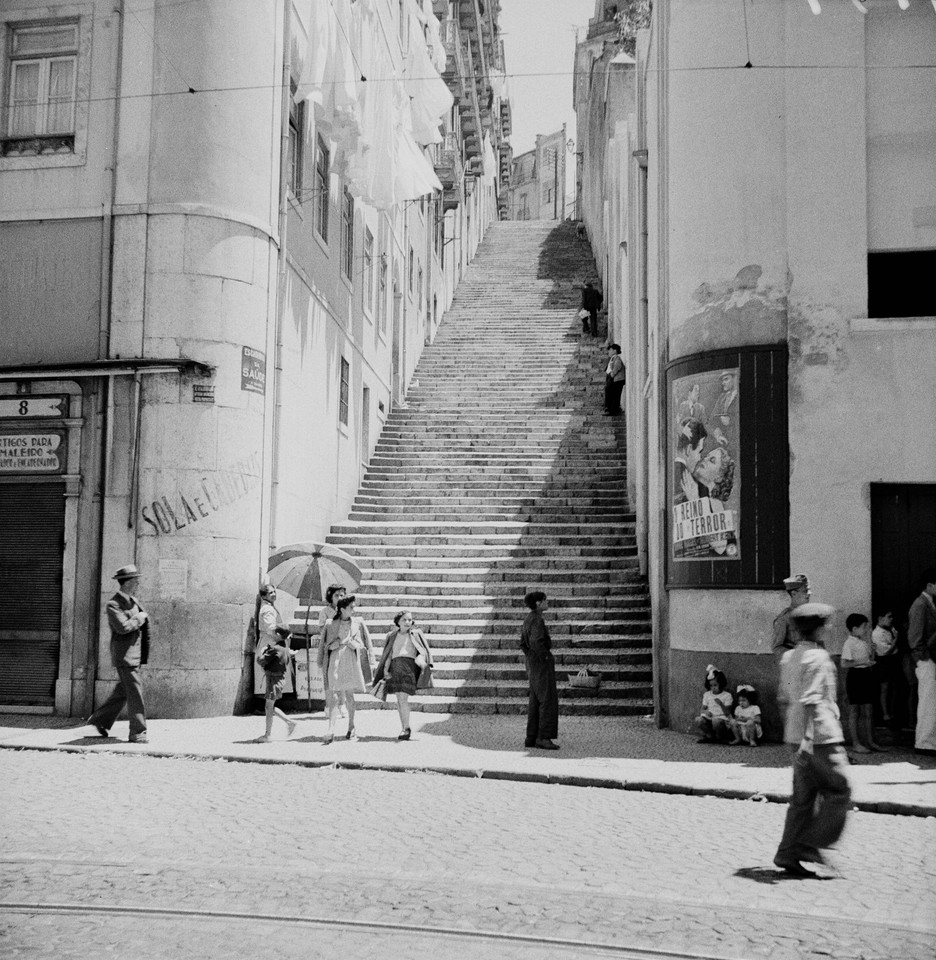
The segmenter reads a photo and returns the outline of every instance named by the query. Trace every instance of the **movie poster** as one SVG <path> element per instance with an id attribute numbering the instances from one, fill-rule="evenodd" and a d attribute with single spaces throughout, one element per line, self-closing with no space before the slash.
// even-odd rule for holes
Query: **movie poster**
<path id="1" fill-rule="evenodd" d="M 674 463 L 671 471 L 672 555 L 674 560 L 740 559 L 739 528 L 740 511 L 739 434 L 739 371 L 736 367 L 687 376 L 673 382 L 670 432 Z"/>

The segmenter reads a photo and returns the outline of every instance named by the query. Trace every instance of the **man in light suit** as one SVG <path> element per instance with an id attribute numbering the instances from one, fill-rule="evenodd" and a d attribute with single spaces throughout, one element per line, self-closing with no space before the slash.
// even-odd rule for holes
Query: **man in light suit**
<path id="1" fill-rule="evenodd" d="M 148 616 L 132 593 L 139 583 L 140 575 L 135 565 L 129 564 L 120 568 L 113 577 L 119 583 L 119 590 L 107 603 L 106 610 L 111 633 L 111 651 L 112 661 L 119 677 L 118 682 L 108 699 L 88 719 L 88 724 L 95 727 L 102 737 L 108 737 L 111 728 L 126 703 L 130 726 L 129 743 L 148 743 L 142 681 L 140 669 L 148 660 L 149 630 Z"/>
<path id="2" fill-rule="evenodd" d="M 915 753 L 927 756 L 936 756 L 936 568 L 929 568 L 921 575 L 922 591 L 909 608 L 907 637 L 918 681 L 918 703 L 915 730 Z"/>

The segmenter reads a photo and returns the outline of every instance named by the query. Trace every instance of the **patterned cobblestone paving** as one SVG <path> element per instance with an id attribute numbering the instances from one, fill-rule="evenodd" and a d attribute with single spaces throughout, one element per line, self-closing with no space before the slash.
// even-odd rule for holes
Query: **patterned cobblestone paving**
<path id="1" fill-rule="evenodd" d="M 3 752 L 0 903 L 0 946 L 7 957 L 163 957 L 332 956 L 338 948 L 346 957 L 587 957 L 593 951 L 548 943 L 482 941 L 437 932 L 454 929 L 730 958 L 890 958 L 931 960 L 936 948 L 936 819 L 854 813 L 836 860 L 843 877 L 826 881 L 785 880 L 770 866 L 785 810 L 777 804 L 436 776 L 108 755 Z M 387 931 L 316 926 L 313 920 L 396 925 Z M 186 911 L 178 917 L 104 912 L 112 907 Z M 26 904 L 88 907 L 84 913 L 21 909 Z M 202 912 L 241 914 L 241 918 L 200 916 Z M 256 914 L 280 916 L 282 921 L 250 918 Z"/>

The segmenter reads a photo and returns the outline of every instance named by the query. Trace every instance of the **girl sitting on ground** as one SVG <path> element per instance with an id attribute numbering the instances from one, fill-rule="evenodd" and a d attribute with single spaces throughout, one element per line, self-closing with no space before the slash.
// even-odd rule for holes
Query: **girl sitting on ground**
<path id="1" fill-rule="evenodd" d="M 695 720 L 702 735 L 697 742 L 703 743 L 729 740 L 730 729 L 728 722 L 730 720 L 733 703 L 732 695 L 727 689 L 727 681 L 723 672 L 709 664 L 706 669 L 705 690 L 702 701 L 702 712 Z"/>
<path id="2" fill-rule="evenodd" d="M 744 742 L 753 747 L 758 746 L 758 740 L 762 737 L 761 712 L 758 702 L 758 694 L 754 687 L 748 684 L 741 684 L 736 689 L 737 703 L 733 716 L 729 721 L 729 726 L 735 738 L 730 741 L 733 746 Z"/>

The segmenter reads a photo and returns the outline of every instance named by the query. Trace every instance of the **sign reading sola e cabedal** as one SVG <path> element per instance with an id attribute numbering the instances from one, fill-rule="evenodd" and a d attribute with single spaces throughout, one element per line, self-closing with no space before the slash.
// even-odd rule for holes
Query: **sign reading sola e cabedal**
<path id="1" fill-rule="evenodd" d="M 63 432 L 43 431 L 45 432 L 0 434 L 0 473 L 38 473 L 61 472 L 64 467 Z"/>

